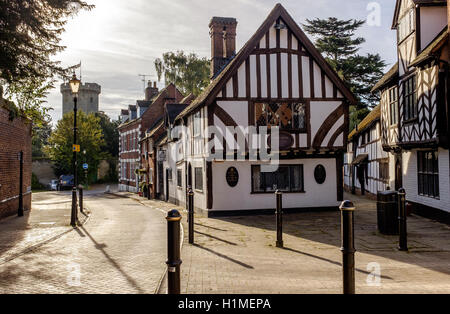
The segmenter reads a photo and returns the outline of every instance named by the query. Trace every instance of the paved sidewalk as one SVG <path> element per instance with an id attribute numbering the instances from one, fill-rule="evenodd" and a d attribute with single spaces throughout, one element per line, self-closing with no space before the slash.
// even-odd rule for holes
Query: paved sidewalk
<path id="1" fill-rule="evenodd" d="M 86 197 L 85 204 L 92 212 L 88 222 L 77 229 L 70 228 L 70 201 L 65 193 L 42 193 L 33 198 L 33 210 L 23 218 L 13 217 L 0 221 L 0 294 L 29 293 L 107 293 L 120 294 L 155 293 L 166 269 L 166 224 L 164 210 L 165 203 L 160 203 L 160 211 L 154 210 L 128 198 L 122 198 L 112 195 L 99 194 Z"/>
<path id="2" fill-rule="evenodd" d="M 228 294 L 288 293 L 301 294 L 308 293 L 340 294 L 342 287 L 340 237 L 340 214 L 337 212 L 284 215 L 284 237 L 285 249 L 276 248 L 275 216 L 238 217 L 219 219 L 196 218 L 195 246 L 187 244 L 187 227 L 185 226 L 185 244 L 182 250 L 182 293 L 190 294 L 209 293 Z M 449 226 L 414 216 L 408 218 L 410 252 L 406 253 L 397 251 L 398 236 L 385 236 L 378 233 L 376 226 L 376 202 L 352 196 L 347 196 L 354 200 L 358 209 L 355 215 L 356 236 L 356 293 L 450 293 L 450 230 Z M 381 273 L 381 281 L 378 285 L 370 275 L 379 266 Z M 161 291 L 165 292 L 167 288 L 164 284 Z M 187 221 L 184 213 L 183 222 Z"/>

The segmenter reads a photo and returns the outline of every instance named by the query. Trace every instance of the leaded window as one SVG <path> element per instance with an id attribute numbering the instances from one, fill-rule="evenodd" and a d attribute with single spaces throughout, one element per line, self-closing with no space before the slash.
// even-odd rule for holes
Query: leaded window
<path id="1" fill-rule="evenodd" d="M 255 116 L 256 126 L 261 127 L 266 126 L 269 128 L 278 126 L 281 130 L 294 131 L 301 131 L 306 132 L 306 106 L 302 103 L 257 103 L 255 106 Z"/>

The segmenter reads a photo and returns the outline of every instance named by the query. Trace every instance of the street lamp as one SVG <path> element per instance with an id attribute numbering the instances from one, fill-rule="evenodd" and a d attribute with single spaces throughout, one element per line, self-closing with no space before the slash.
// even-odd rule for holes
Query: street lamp
<path id="1" fill-rule="evenodd" d="M 72 192 L 72 207 L 71 220 L 71 224 L 74 228 L 76 226 L 77 214 L 77 155 L 77 151 L 76 147 L 77 141 L 77 107 L 78 93 L 80 88 L 81 82 L 77 77 L 74 72 L 72 78 L 69 82 L 70 86 L 74 98 L 74 127 L 73 132 L 74 132 L 73 160 L 73 164 L 74 182 Z"/>

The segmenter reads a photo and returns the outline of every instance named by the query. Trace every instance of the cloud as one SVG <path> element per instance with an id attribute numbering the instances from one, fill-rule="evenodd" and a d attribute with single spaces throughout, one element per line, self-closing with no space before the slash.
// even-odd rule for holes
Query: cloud
<path id="1" fill-rule="evenodd" d="M 121 108 L 143 97 L 143 83 L 137 74 L 153 74 L 147 79 L 156 80 L 156 72 L 152 63 L 166 51 L 183 50 L 189 52 L 194 52 L 203 57 L 210 57 L 210 44 L 208 24 L 212 16 L 226 16 L 238 18 L 237 48 L 242 47 L 264 20 L 278 1 L 266 0 L 230 0 L 226 1 L 208 0 L 128 0 L 89 0 L 97 6 L 93 11 L 81 13 L 69 21 L 61 42 L 68 48 L 55 58 L 68 66 L 78 63 L 81 59 L 83 65 L 83 82 L 96 82 L 103 87 L 99 107 L 115 119 L 119 113 Z M 298 23 L 302 23 L 308 18 L 324 18 L 333 16 L 343 19 L 367 19 L 367 4 L 372 1 L 356 0 L 282 0 L 281 2 Z M 395 34 L 390 28 L 395 2 L 390 0 L 381 0 L 381 27 L 373 27 L 366 25 L 361 29 L 360 34 L 367 39 L 360 53 L 380 53 L 389 65 L 396 61 Z M 54 122 L 61 118 L 62 97 L 57 86 L 48 97 L 49 104 L 55 109 L 52 113 Z"/>

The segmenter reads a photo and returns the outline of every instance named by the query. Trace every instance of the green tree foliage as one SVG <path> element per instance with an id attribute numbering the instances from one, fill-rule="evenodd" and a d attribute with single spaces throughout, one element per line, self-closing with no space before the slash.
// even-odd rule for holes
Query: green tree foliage
<path id="1" fill-rule="evenodd" d="M 55 61 L 50 58 L 66 48 L 60 45 L 60 38 L 68 18 L 75 15 L 82 9 L 92 9 L 93 7 L 80 0 L 0 0 L 0 78 L 9 83 L 19 83 L 23 80 L 28 80 L 32 78 L 48 79 L 56 74 L 65 75 L 66 71 L 60 67 L 59 61 Z"/>
<path id="2" fill-rule="evenodd" d="M 49 139 L 51 135 L 52 131 L 51 120 L 46 120 L 43 124 L 39 125 L 33 124 L 32 129 L 33 129 L 32 144 L 32 158 L 45 158 L 46 156 L 44 149 L 49 143 Z"/>
<path id="3" fill-rule="evenodd" d="M 170 52 L 163 54 L 163 58 L 155 60 L 155 66 L 158 76 L 159 82 L 163 76 L 166 84 L 174 83 L 180 90 L 183 94 L 187 95 L 191 93 L 197 96 L 201 93 L 203 89 L 209 85 L 210 81 L 210 62 L 205 58 L 201 58 L 194 53 L 186 54 L 182 51 L 177 51 L 176 53 Z"/>
<path id="4" fill-rule="evenodd" d="M 53 109 L 46 105 L 46 99 L 51 88 L 53 88 L 53 80 L 49 80 L 40 78 L 29 78 L 17 82 L 13 82 L 7 85 L 6 94 L 7 99 L 14 102 L 18 107 L 19 111 L 24 115 L 32 120 L 35 128 L 45 128 L 51 119 L 49 112 Z"/>
<path id="5" fill-rule="evenodd" d="M 306 24 L 303 25 L 306 32 L 314 37 L 316 46 L 328 62 L 335 70 L 356 96 L 359 102 L 356 108 L 351 108 L 351 130 L 370 112 L 369 108 L 375 107 L 379 102 L 379 96 L 370 92 L 373 86 L 381 79 L 386 63 L 381 58 L 379 54 L 368 54 L 363 56 L 358 54 L 361 45 L 365 42 L 364 38 L 356 36 L 356 32 L 364 23 L 364 21 L 358 20 L 340 20 L 333 17 L 326 19 L 322 19 L 306 20 Z"/>
<path id="6" fill-rule="evenodd" d="M 77 171 L 79 178 L 84 178 L 84 173 L 82 167 L 83 162 L 89 163 L 89 175 L 95 174 L 98 168 L 100 161 L 109 157 L 108 153 L 101 149 L 106 145 L 100 123 L 100 118 L 92 114 L 87 115 L 81 111 L 77 113 L 77 125 L 78 129 L 77 138 L 77 142 L 81 147 L 81 151 L 86 151 L 86 155 L 79 153 L 78 158 L 79 161 Z M 56 128 L 50 137 L 49 142 L 45 149 L 46 152 L 54 164 L 54 168 L 56 176 L 71 174 L 73 173 L 72 167 L 73 153 L 72 147 L 73 143 L 73 125 L 74 115 L 72 112 L 66 114 L 57 124 Z"/>
<path id="7" fill-rule="evenodd" d="M 103 133 L 104 137 L 104 146 L 102 147 L 102 151 L 107 152 L 114 158 L 118 157 L 119 153 L 119 136 L 118 127 L 120 124 L 120 120 L 111 120 L 110 117 L 103 112 L 98 112 L 93 114 L 99 119 L 99 123 Z"/>

